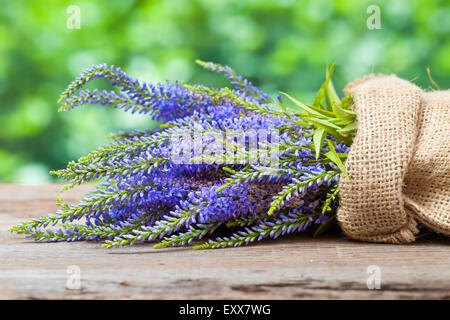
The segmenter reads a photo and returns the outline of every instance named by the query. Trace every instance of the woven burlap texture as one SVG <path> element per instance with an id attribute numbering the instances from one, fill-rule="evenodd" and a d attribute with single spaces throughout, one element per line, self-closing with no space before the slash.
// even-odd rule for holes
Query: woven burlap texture
<path id="1" fill-rule="evenodd" d="M 417 223 L 421 223 L 436 231 L 450 236 L 450 91 L 425 92 L 415 85 L 394 75 L 371 75 L 348 85 L 345 91 L 352 94 L 358 119 L 358 130 L 345 164 L 351 180 L 341 176 L 339 183 L 341 201 L 337 214 L 338 221 L 344 233 L 352 238 L 371 242 L 394 243 L 406 243 L 414 241 L 418 232 Z"/>

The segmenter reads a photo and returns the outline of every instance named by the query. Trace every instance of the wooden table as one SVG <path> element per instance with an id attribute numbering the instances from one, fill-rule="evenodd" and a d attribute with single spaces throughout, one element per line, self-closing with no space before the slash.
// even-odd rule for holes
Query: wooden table
<path id="1" fill-rule="evenodd" d="M 88 185 L 60 194 L 61 185 L 27 186 L 0 183 L 0 299 L 34 299 L 38 298 L 101 299 L 107 298 L 130 299 L 263 299 L 404 299 L 415 298 L 450 299 L 450 239 L 434 235 L 425 237 L 410 245 L 389 245 L 361 243 L 336 235 L 313 239 L 300 235 L 292 236 L 247 247 L 197 251 L 187 248 L 153 249 L 151 244 L 142 244 L 131 247 L 105 249 L 95 242 L 55 243 L 38 243 L 7 231 L 10 226 L 27 219 L 56 212 L 54 196 L 61 196 L 68 201 L 73 201 L 93 187 Z M 367 286 L 367 278 L 376 276 L 367 273 L 369 265 L 380 271 L 381 289 L 370 290 Z M 73 289 L 73 282 L 67 281 L 79 267 L 81 290 Z"/>

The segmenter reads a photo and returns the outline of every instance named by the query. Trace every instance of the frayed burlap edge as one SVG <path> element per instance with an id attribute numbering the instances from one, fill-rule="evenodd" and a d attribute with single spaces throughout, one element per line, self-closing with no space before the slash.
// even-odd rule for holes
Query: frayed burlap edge
<path id="1" fill-rule="evenodd" d="M 356 79 L 352 82 L 348 83 L 346 87 L 344 89 L 344 93 L 347 95 L 357 86 L 362 84 L 370 80 L 386 77 L 392 75 L 378 74 L 368 74 L 370 75 L 366 75 L 362 78 L 358 78 Z"/>

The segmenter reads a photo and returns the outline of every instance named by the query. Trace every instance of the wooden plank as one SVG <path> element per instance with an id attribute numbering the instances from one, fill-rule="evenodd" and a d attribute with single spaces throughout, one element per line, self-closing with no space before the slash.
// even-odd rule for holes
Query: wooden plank
<path id="1" fill-rule="evenodd" d="M 339 235 L 334 235 L 313 239 L 300 235 L 292 236 L 247 247 L 197 251 L 187 248 L 153 249 L 151 244 L 142 244 L 131 247 L 105 249 L 95 242 L 55 243 L 37 243 L 20 235 L 11 234 L 6 231 L 10 226 L 27 219 L 56 212 L 55 197 L 62 185 L 28 186 L 0 183 L 0 299 L 33 299 L 38 298 L 103 299 L 107 298 L 130 299 L 227 299 L 392 299 L 450 299 L 450 261 L 449 238 L 434 236 L 425 237 L 410 245 L 387 245 L 356 242 Z M 367 268 L 372 265 L 379 266 L 381 273 L 381 290 L 371 290 L 367 289 Z M 69 278 L 68 267 L 79 266 L 81 290 L 67 288 Z M 89 184 L 62 194 L 65 200 L 72 201 L 92 188 Z"/>

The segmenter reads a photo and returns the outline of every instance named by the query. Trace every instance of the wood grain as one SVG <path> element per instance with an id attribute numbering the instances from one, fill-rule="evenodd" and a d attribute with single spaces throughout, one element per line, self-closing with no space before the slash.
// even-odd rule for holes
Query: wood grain
<path id="1" fill-rule="evenodd" d="M 352 241 L 340 235 L 325 236 L 317 239 L 296 235 L 247 247 L 197 251 L 187 248 L 153 249 L 151 244 L 141 244 L 136 246 L 112 249 L 105 249 L 95 242 L 55 243 L 38 243 L 6 231 L 9 227 L 26 219 L 56 212 L 54 196 L 61 196 L 70 203 L 93 187 L 89 184 L 59 195 L 61 185 L 29 186 L 0 183 L 0 299 L 170 299 L 430 299 L 450 299 L 450 239 L 434 235 L 424 237 L 410 245 L 395 245 L 373 244 Z M 367 268 L 372 265 L 378 266 L 381 271 L 381 290 L 368 290 L 366 283 L 368 277 Z M 81 273 L 81 290 L 71 290 L 66 287 L 68 276 L 67 268 L 73 265 L 79 266 Z"/>

